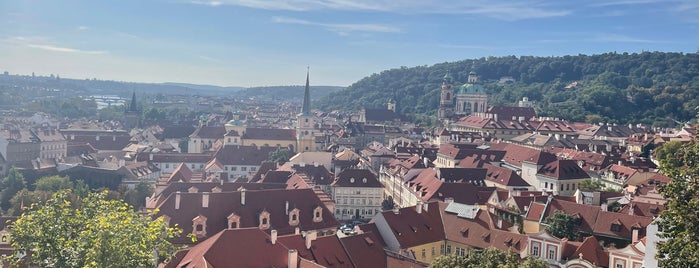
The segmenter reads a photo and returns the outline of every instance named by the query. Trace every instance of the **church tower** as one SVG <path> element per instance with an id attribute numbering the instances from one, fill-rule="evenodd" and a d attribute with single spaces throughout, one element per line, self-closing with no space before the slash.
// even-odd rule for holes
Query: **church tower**
<path id="1" fill-rule="evenodd" d="M 297 115 L 297 122 L 296 133 L 297 145 L 296 152 L 304 152 L 315 151 L 314 122 L 314 117 L 310 110 L 310 93 L 309 74 L 309 70 L 307 70 L 306 86 L 305 87 L 303 104 L 301 113 Z"/>
<path id="2" fill-rule="evenodd" d="M 452 78 L 448 72 L 444 76 L 441 88 L 440 105 L 438 111 L 438 119 L 441 120 L 449 119 L 453 115 L 454 103 L 453 98 L 454 100 L 454 94 L 452 86 Z"/>
<path id="3" fill-rule="evenodd" d="M 131 98 L 130 105 L 125 109 L 124 113 L 124 117 L 123 124 L 125 128 L 130 129 L 135 128 L 139 126 L 141 117 L 141 112 L 139 108 L 138 110 L 135 91 L 133 91 L 132 96 L 132 100 Z"/>

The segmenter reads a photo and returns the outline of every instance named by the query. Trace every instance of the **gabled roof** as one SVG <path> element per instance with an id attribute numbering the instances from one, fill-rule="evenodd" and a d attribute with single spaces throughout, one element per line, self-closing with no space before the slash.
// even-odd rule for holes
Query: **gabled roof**
<path id="1" fill-rule="evenodd" d="M 583 179 L 590 178 L 587 172 L 583 170 L 578 166 L 576 161 L 572 160 L 557 160 L 547 164 L 543 166 L 538 170 L 538 174 L 544 175 L 550 178 L 558 180 L 579 179 Z"/>
<path id="2" fill-rule="evenodd" d="M 339 238 L 335 235 L 317 237 L 316 239 L 311 242 L 311 247 L 307 249 L 306 244 L 305 237 L 299 234 L 300 235 L 291 235 L 279 237 L 277 242 L 282 244 L 291 249 L 297 249 L 300 258 L 312 261 L 324 267 L 354 267 Z"/>
<path id="3" fill-rule="evenodd" d="M 486 176 L 486 180 L 499 184 L 506 187 L 529 187 L 530 185 L 519 175 L 514 171 L 510 169 L 497 166 L 486 163 L 482 166 L 487 170 Z"/>
<path id="4" fill-rule="evenodd" d="M 398 215 L 392 211 L 385 211 L 381 213 L 390 228 L 393 235 L 398 241 L 402 248 L 408 248 L 429 243 L 440 241 L 445 239 L 444 229 L 438 203 L 432 202 L 427 204 L 428 210 L 423 209 L 421 213 L 417 213 L 415 206 L 399 209 Z"/>
<path id="5" fill-rule="evenodd" d="M 190 138 L 213 139 L 219 139 L 223 138 L 226 133 L 226 130 L 224 126 L 202 126 L 198 128 L 193 132 L 193 133 L 189 135 Z"/>
<path id="6" fill-rule="evenodd" d="M 639 216 L 619 213 L 606 211 L 600 211 L 593 228 L 594 233 L 631 240 L 632 238 L 632 228 L 644 229 L 653 221 L 652 217 Z M 619 231 L 612 230 L 612 224 L 619 226 Z M 645 232 L 639 232 L 639 238 L 644 236 Z"/>
<path id="7" fill-rule="evenodd" d="M 293 129 L 287 129 L 265 128 L 247 128 L 241 138 L 249 140 L 273 140 L 296 141 L 296 131 Z M 272 146 L 275 144 L 269 144 Z"/>
<path id="8" fill-rule="evenodd" d="M 165 267 L 170 267 L 205 268 L 203 267 L 216 268 L 229 267 L 233 263 L 240 267 L 287 267 L 288 263 L 288 254 L 289 248 L 280 243 L 271 244 L 269 235 L 265 232 L 256 228 L 244 228 L 246 229 L 224 230 L 219 232 L 195 246 L 187 250 L 183 257 L 174 263 L 170 263 Z"/>
<path id="9" fill-rule="evenodd" d="M 573 202 L 565 201 L 553 198 L 546 207 L 546 211 L 545 209 L 542 223 L 543 222 L 556 211 L 561 211 L 567 214 L 576 216 L 581 219 L 580 230 L 588 233 L 592 233 L 597 220 L 598 220 L 598 215 L 601 210 L 600 206 L 595 206 L 580 204 Z M 530 210 L 535 206 L 533 204 Z"/>
<path id="10" fill-rule="evenodd" d="M 386 267 L 387 263 L 387 257 L 382 245 L 380 236 L 377 231 L 376 233 L 372 232 L 365 232 L 361 234 L 354 235 L 341 238 L 341 241 L 350 258 L 356 267 Z"/>
<path id="11" fill-rule="evenodd" d="M 180 237 L 173 239 L 173 243 L 188 244 L 192 241 L 185 235 L 192 232 L 192 221 L 196 216 L 201 215 L 207 218 L 207 233 L 211 234 L 227 228 L 227 217 L 234 213 L 240 217 L 240 228 L 259 227 L 259 217 L 261 212 L 265 211 L 270 214 L 270 229 L 276 229 L 280 235 L 293 233 L 296 226 L 303 231 L 333 228 L 339 225 L 332 212 L 328 210 L 312 189 L 280 190 L 274 190 L 255 190 L 245 191 L 245 204 L 241 204 L 242 196 L 242 191 L 231 192 L 209 193 L 198 192 L 194 193 L 176 192 L 171 194 L 157 207 L 159 211 L 154 217 L 166 215 L 170 218 L 170 225 L 178 224 L 184 231 Z M 299 224 L 295 226 L 289 225 L 289 216 L 286 211 L 287 201 L 290 209 L 299 208 Z M 313 222 L 313 210 L 318 207 L 322 207 L 322 222 Z M 202 205 L 204 193 L 209 196 L 208 208 Z M 176 201 L 178 194 L 180 207 L 176 208 Z"/>
<path id="12" fill-rule="evenodd" d="M 364 169 L 345 169 L 337 175 L 336 179 L 331 185 L 335 187 L 365 187 L 382 188 L 383 186 L 378 180 L 376 176 L 371 171 Z"/>
<path id="13" fill-rule="evenodd" d="M 270 153 L 276 150 L 276 147 L 265 146 L 261 147 L 253 146 L 231 145 L 221 147 L 214 155 L 213 158 L 220 162 L 223 166 L 232 165 L 238 165 L 259 166 L 263 162 L 268 160 Z"/>
<path id="14" fill-rule="evenodd" d="M 585 238 L 581 244 L 577 248 L 575 252 L 570 256 L 565 256 L 571 259 L 575 259 L 582 255 L 582 259 L 601 267 L 609 267 L 609 253 L 602 248 L 599 242 L 595 236 L 590 236 Z"/>

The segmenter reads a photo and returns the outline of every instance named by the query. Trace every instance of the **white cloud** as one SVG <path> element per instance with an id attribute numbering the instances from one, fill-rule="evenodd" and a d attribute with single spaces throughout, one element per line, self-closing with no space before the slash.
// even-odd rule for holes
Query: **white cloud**
<path id="1" fill-rule="evenodd" d="M 190 3 L 212 5 L 210 6 L 227 5 L 241 6 L 250 8 L 272 10 L 302 11 L 321 10 L 368 11 L 413 14 L 467 14 L 480 15 L 505 20 L 515 20 L 566 16 L 573 12 L 566 9 L 555 8 L 548 4 L 543 4 L 539 1 L 532 0 L 524 1 L 488 0 L 451 1 L 429 0 L 270 0 L 266 1 L 248 0 L 223 0 L 217 1 L 195 0 Z"/>
<path id="2" fill-rule="evenodd" d="M 78 31 L 82 31 L 89 30 L 90 28 L 90 27 L 82 25 L 80 26 L 78 26 L 77 29 Z"/>
<path id="3" fill-rule="evenodd" d="M 275 17 L 271 20 L 276 23 L 295 24 L 307 25 L 320 27 L 337 33 L 342 35 L 346 35 L 352 32 L 370 32 L 393 33 L 401 32 L 400 28 L 388 25 L 378 24 L 345 24 L 323 23 L 315 22 L 293 18 L 285 17 Z"/>
<path id="4" fill-rule="evenodd" d="M 90 54 L 105 54 L 108 52 L 104 51 L 97 51 L 81 50 L 72 48 L 55 46 L 50 45 L 32 44 L 28 44 L 27 46 L 31 48 L 33 48 L 50 51 L 59 52 L 75 53 Z"/>

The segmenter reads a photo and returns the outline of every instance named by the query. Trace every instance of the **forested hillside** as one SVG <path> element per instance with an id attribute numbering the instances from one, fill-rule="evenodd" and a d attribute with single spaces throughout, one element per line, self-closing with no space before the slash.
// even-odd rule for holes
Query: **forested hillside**
<path id="1" fill-rule="evenodd" d="M 384 107 L 388 99 L 396 99 L 399 112 L 409 115 L 425 123 L 434 123 L 442 79 L 448 71 L 454 79 L 457 87 L 465 82 L 470 71 L 476 71 L 485 84 L 491 105 L 513 105 L 524 96 L 535 102 L 539 115 L 559 117 L 574 121 L 653 124 L 657 126 L 671 125 L 676 121 L 687 121 L 693 119 L 699 104 L 699 53 L 687 53 L 644 52 L 631 54 L 610 53 L 590 56 L 586 55 L 555 57 L 512 56 L 506 57 L 493 57 L 436 64 L 432 66 L 404 67 L 384 71 L 361 79 L 344 90 L 332 94 L 320 100 L 318 105 L 324 110 L 353 110 L 365 107 Z M 514 77 L 515 83 L 497 83 L 503 77 Z M 568 86 L 576 81 L 578 86 Z"/>

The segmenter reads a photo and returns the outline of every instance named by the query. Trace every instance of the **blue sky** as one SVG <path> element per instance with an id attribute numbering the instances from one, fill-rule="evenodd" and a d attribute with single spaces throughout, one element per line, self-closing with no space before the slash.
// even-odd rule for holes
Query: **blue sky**
<path id="1" fill-rule="evenodd" d="M 229 0 L 51 1 L 0 0 L 0 71 L 24 74 L 58 74 L 64 77 L 146 82 L 183 82 L 229 86 L 297 85 L 305 83 L 306 65 L 311 67 L 311 84 L 346 86 L 364 77 L 383 70 L 403 66 L 431 65 L 436 63 L 491 56 L 520 55 L 553 56 L 618 52 L 665 51 L 693 53 L 699 51 L 699 0 L 360 0 Z"/>

